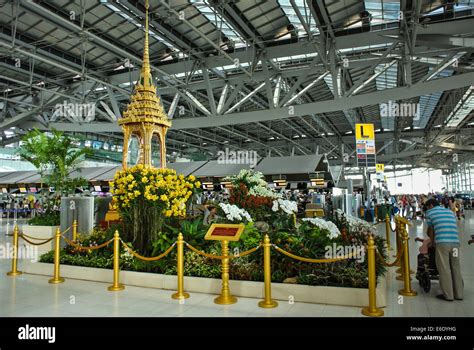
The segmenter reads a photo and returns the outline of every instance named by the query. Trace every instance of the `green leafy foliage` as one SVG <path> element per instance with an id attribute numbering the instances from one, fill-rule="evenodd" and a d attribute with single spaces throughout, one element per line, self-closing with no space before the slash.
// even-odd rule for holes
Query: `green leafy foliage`
<path id="1" fill-rule="evenodd" d="M 160 232 L 155 239 L 151 241 L 152 249 L 151 256 L 156 256 L 162 253 L 168 249 L 173 243 L 175 241 L 175 237 L 171 234 L 163 233 L 165 232 Z"/>
<path id="2" fill-rule="evenodd" d="M 70 178 L 69 174 L 73 171 L 78 169 L 79 163 L 84 156 L 90 155 L 92 151 L 86 148 L 78 149 L 74 144 L 77 140 L 68 136 L 63 133 L 53 129 L 49 134 L 44 133 L 35 129 L 26 134 L 22 139 L 23 143 L 20 147 L 18 153 L 21 157 L 34 165 L 38 170 L 41 176 L 42 181 L 48 185 L 55 188 L 55 194 L 49 194 L 46 201 L 42 203 L 44 212 L 29 221 L 29 225 L 35 225 L 54 226 L 59 225 L 59 211 L 54 207 L 59 207 L 61 196 L 73 193 L 77 187 L 88 185 L 84 178 Z"/>
<path id="3" fill-rule="evenodd" d="M 212 278 L 220 278 L 221 274 L 221 267 L 219 261 L 209 259 L 191 251 L 187 251 L 185 254 L 185 258 L 184 273 L 186 276 L 190 276 Z"/>
<path id="4" fill-rule="evenodd" d="M 60 256 L 60 264 L 78 266 L 113 269 L 113 257 L 111 256 L 87 254 L 88 255 L 71 254 L 62 249 Z M 50 263 L 54 263 L 54 250 L 40 256 L 40 262 Z"/>
<path id="5" fill-rule="evenodd" d="M 172 237 L 174 242 L 177 238 L 179 233 L 182 233 L 185 241 L 192 245 L 199 245 L 206 244 L 204 237 L 209 227 L 203 224 L 202 218 L 198 218 L 187 220 L 181 220 L 174 218 L 169 218 L 165 220 L 164 227 L 167 230 L 171 233 L 170 237 Z"/>
<path id="6" fill-rule="evenodd" d="M 344 260 L 339 262 L 319 264 L 307 263 L 292 259 L 272 250 L 271 257 L 272 281 L 279 283 L 290 277 L 295 278 L 298 284 L 363 288 L 367 288 L 367 258 L 360 262 L 355 259 Z M 299 227 L 284 231 L 270 233 L 271 242 L 283 249 L 300 256 L 311 258 L 325 258 L 326 247 L 335 243 L 339 246 L 362 245 L 366 244 L 366 235 L 361 232 L 352 234 L 351 240 L 345 241 L 340 237 L 334 240 L 329 240 L 326 230 L 303 222 Z M 153 241 L 154 250 L 152 256 L 160 254 L 174 242 L 179 232 L 183 233 L 185 240 L 197 248 L 212 254 L 221 255 L 221 242 L 202 240 L 208 228 L 199 219 L 191 220 L 167 220 L 165 227 L 168 233 Z M 230 278 L 238 280 L 263 281 L 263 249 L 259 248 L 255 253 L 231 260 Z M 154 262 L 145 262 L 127 254 L 121 248 L 121 269 L 125 270 L 166 274 L 176 274 L 176 250 L 161 260 Z M 217 278 L 221 277 L 221 261 L 204 257 L 185 248 L 184 264 L 186 276 Z M 65 264 L 95 267 L 111 268 L 112 251 L 110 247 L 91 253 L 76 253 L 67 246 L 61 254 L 61 263 Z M 256 247 L 263 239 L 263 234 L 256 229 L 253 223 L 247 223 L 239 242 L 229 242 L 230 254 L 240 253 Z M 105 232 L 98 230 L 81 241 L 84 247 L 90 244 L 99 244 L 111 238 L 116 228 L 112 228 Z M 384 241 L 381 237 L 375 237 L 375 242 L 380 252 L 385 256 Z M 377 260 L 376 271 L 378 277 L 382 276 L 386 271 L 384 266 Z M 53 262 L 53 254 L 51 252 L 40 257 L 43 262 Z"/>
<path id="7" fill-rule="evenodd" d="M 66 135 L 62 132 L 52 129 L 49 135 L 36 129 L 34 129 L 26 134 L 22 139 L 23 143 L 19 150 L 19 156 L 33 164 L 38 170 L 42 177 L 42 181 L 53 187 L 59 195 L 71 193 L 77 186 L 84 185 L 84 179 L 76 178 L 73 179 L 68 176 L 72 171 L 77 169 L 79 163 L 84 156 L 90 155 L 92 151 L 87 148 L 78 149 L 74 144 L 77 140 Z"/>
<path id="8" fill-rule="evenodd" d="M 42 215 L 38 215 L 28 220 L 28 224 L 30 225 L 37 226 L 59 226 L 60 224 L 60 217 L 59 212 L 48 212 Z"/>

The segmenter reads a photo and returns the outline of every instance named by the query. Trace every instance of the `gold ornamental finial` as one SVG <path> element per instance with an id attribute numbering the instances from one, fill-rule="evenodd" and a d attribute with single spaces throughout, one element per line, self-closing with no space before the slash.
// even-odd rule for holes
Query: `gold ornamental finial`
<path id="1" fill-rule="evenodd" d="M 148 0 L 146 0 L 145 5 L 146 10 L 145 21 L 145 39 L 144 46 L 143 63 L 141 73 L 141 78 L 143 78 L 143 85 L 146 86 L 152 85 L 152 79 L 150 66 L 149 53 L 149 41 L 148 37 L 149 27 L 149 18 L 148 20 L 149 12 L 149 4 Z"/>

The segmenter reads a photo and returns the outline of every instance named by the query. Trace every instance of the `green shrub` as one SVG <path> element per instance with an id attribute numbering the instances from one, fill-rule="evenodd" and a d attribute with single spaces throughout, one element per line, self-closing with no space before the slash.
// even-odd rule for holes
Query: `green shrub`
<path id="1" fill-rule="evenodd" d="M 353 259 L 324 264 L 305 263 L 288 257 L 272 249 L 271 255 L 272 281 L 279 284 L 289 277 L 296 277 L 298 284 L 367 288 L 367 258 L 362 263 Z M 311 258 L 324 258 L 325 247 L 334 243 L 341 245 L 365 245 L 366 236 L 362 233 L 353 235 L 351 241 L 343 241 L 340 237 L 334 240 L 329 240 L 325 231 L 314 226 L 303 223 L 296 229 L 270 233 L 271 242 L 283 249 L 299 256 Z M 199 220 L 167 222 L 172 228 L 171 233 L 152 243 L 154 250 L 152 256 L 159 255 L 175 241 L 179 232 L 183 232 L 184 238 L 198 249 L 211 254 L 221 255 L 221 243 L 217 241 L 205 241 L 203 238 L 207 230 Z M 113 256 L 112 243 L 106 248 L 91 252 L 83 252 L 79 253 L 70 247 L 66 247 L 61 253 L 61 264 L 106 268 L 112 268 Z M 121 247 L 121 269 L 125 270 L 176 275 L 176 249 L 166 257 L 158 261 L 149 262 L 140 260 L 132 256 Z M 263 281 L 263 247 L 252 254 L 231 260 L 230 278 L 237 280 Z M 221 278 L 221 260 L 206 258 L 190 250 L 185 247 L 184 272 L 186 276 Z M 248 223 L 245 228 L 240 240 L 229 244 L 230 254 L 241 253 L 257 246 L 264 236 L 254 227 L 253 223 Z M 83 246 L 102 243 L 112 238 L 114 231 L 121 227 L 112 227 L 105 231 L 95 229 L 91 235 L 80 236 L 80 241 Z M 384 249 L 384 240 L 380 237 L 375 237 L 375 242 L 380 252 L 386 257 Z M 386 271 L 385 267 L 377 260 L 376 269 L 377 277 L 383 276 Z M 40 261 L 52 263 L 54 259 L 53 252 L 49 252 L 41 257 Z"/>
<path id="2" fill-rule="evenodd" d="M 51 213 L 47 213 L 40 215 L 38 215 L 28 220 L 28 224 L 34 226 L 59 226 L 60 224 L 60 216 L 59 212 L 49 212 Z"/>

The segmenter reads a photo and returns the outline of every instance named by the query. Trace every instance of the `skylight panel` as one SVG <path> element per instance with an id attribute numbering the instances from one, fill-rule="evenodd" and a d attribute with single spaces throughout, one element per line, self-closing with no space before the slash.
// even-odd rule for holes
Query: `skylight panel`
<path id="1" fill-rule="evenodd" d="M 245 41 L 222 16 L 209 5 L 207 0 L 190 0 L 190 3 L 194 5 L 194 7 L 222 32 L 226 36 L 230 39 L 233 40 L 237 47 L 238 43 L 240 48 L 241 45 L 245 45 Z"/>
<path id="2" fill-rule="evenodd" d="M 286 15 L 289 21 L 298 31 L 298 36 L 307 35 L 306 31 L 297 14 L 290 1 L 288 0 L 277 0 L 280 6 Z M 311 21 L 312 19 L 309 8 L 305 4 L 305 0 L 294 0 L 295 3 L 302 17 L 306 18 L 306 22 L 310 29 L 312 35 L 316 35 L 320 33 L 315 23 Z"/>

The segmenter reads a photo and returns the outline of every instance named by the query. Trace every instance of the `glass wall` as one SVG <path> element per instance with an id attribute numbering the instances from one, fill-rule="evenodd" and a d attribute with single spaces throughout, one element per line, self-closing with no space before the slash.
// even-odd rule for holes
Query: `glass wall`
<path id="1" fill-rule="evenodd" d="M 445 176 L 445 181 L 449 190 L 450 191 L 463 192 L 470 193 L 474 191 L 473 187 L 474 181 L 474 164 L 470 163 L 465 164 L 461 164 L 447 174 Z"/>
<path id="2" fill-rule="evenodd" d="M 446 186 L 441 170 L 422 168 L 416 168 L 418 169 L 404 170 L 387 173 L 387 185 L 391 194 L 426 194 L 430 192 L 443 192 Z"/>

